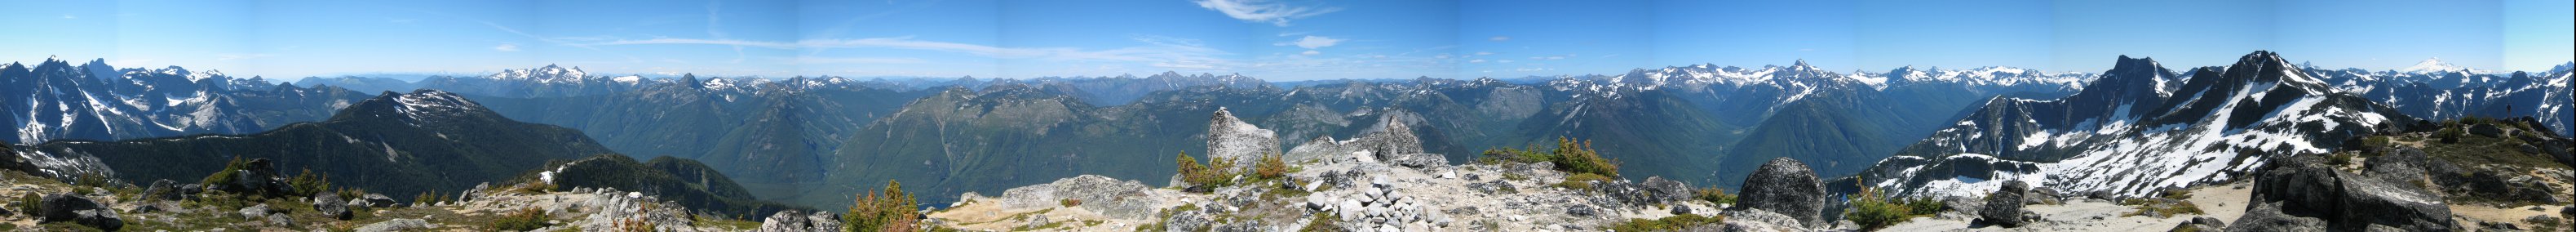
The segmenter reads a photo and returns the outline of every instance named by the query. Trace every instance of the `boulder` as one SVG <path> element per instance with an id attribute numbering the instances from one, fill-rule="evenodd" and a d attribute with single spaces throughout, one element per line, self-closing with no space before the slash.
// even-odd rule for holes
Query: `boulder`
<path id="1" fill-rule="evenodd" d="M 1387 161 L 1389 163 L 1404 167 L 1413 168 L 1417 168 L 1436 167 L 1449 164 L 1444 156 L 1438 154 L 1420 153 L 1411 154 L 1397 155 Z"/>
<path id="2" fill-rule="evenodd" d="M 2477 124 L 2469 127 L 2468 132 L 2476 135 L 2490 137 L 2503 137 L 2505 132 L 2504 129 L 2498 127 L 2492 124 Z"/>
<path id="3" fill-rule="evenodd" d="M 74 221 L 75 223 L 95 228 L 106 231 L 115 231 L 120 230 L 124 223 L 113 209 L 98 209 L 80 210 L 73 212 L 77 215 Z"/>
<path id="4" fill-rule="evenodd" d="M 1773 159 L 1760 167 L 1745 180 L 1736 205 L 1729 210 L 1757 209 L 1788 216 L 1806 224 L 1824 224 L 1821 213 L 1824 206 L 1824 191 L 1822 183 L 1808 166 L 1795 160 L 1783 157 Z"/>
<path id="5" fill-rule="evenodd" d="M 1693 214 L 1694 210 L 1687 205 L 1680 204 L 1676 204 L 1671 206 L 1669 213 L 1675 215 L 1680 215 Z"/>
<path id="6" fill-rule="evenodd" d="M 348 202 L 344 201 L 336 193 L 323 192 L 325 193 L 318 193 L 313 198 L 313 202 L 316 212 L 330 218 L 334 218 L 340 220 L 351 220 L 355 216 L 348 206 Z"/>
<path id="7" fill-rule="evenodd" d="M 1281 150 L 1277 136 L 1272 130 L 1262 129 L 1238 119 L 1225 109 L 1220 107 L 1211 118 L 1207 134 L 1207 157 L 1233 159 L 1240 163 L 1247 163 L 1264 155 L 1281 154 Z"/>
<path id="8" fill-rule="evenodd" d="M 1762 232 L 1783 231 L 1807 231 L 1805 224 L 1799 219 L 1784 215 L 1759 209 L 1742 209 L 1740 210 L 1728 210 L 1721 213 L 1726 216 L 1721 231 L 1758 231 Z"/>
<path id="9" fill-rule="evenodd" d="M 1004 207 L 1015 208 L 1040 208 L 1061 207 L 1063 200 L 1076 200 L 1082 203 L 1078 207 L 1115 218 L 1137 220 L 1151 218 L 1160 209 L 1145 196 L 1152 195 L 1151 187 L 1136 181 L 1123 181 L 1096 175 L 1083 175 L 1059 180 L 1050 183 L 1019 187 L 1006 190 L 999 198 Z"/>
<path id="10" fill-rule="evenodd" d="M 95 201 L 76 194 L 66 193 L 45 195 L 39 204 L 39 212 L 32 213 L 42 222 L 51 222 L 74 221 L 84 216 L 79 211 L 105 209 Z"/>
<path id="11" fill-rule="evenodd" d="M 207 187 L 234 193 L 258 195 L 272 198 L 283 196 L 288 192 L 290 187 L 286 184 L 271 160 L 263 158 L 257 158 L 246 161 L 243 169 L 237 170 L 229 182 Z"/>
<path id="12" fill-rule="evenodd" d="M 264 222 L 273 227 L 288 227 L 293 225 L 293 221 L 292 218 L 283 213 L 273 213 L 266 216 Z"/>
<path id="13" fill-rule="evenodd" d="M 2318 218 L 2289 215 L 2281 210 L 2280 203 L 2260 203 L 2250 206 L 2247 212 L 2232 224 L 2225 226 L 2225 231 L 2232 232 L 2320 232 L 2327 231 L 2328 223 Z"/>
<path id="14" fill-rule="evenodd" d="M 151 183 L 141 195 L 147 199 L 172 200 L 181 200 L 182 193 L 181 186 L 175 181 L 164 179 L 160 179 Z"/>
<path id="15" fill-rule="evenodd" d="M 381 194 L 369 193 L 361 197 L 359 203 L 368 208 L 383 208 L 394 207 L 399 202 L 389 197 Z"/>
<path id="16" fill-rule="evenodd" d="M 431 224 L 422 219 L 394 219 L 365 225 L 355 229 L 356 232 L 386 232 L 409 231 L 426 231 L 436 227 L 436 225 Z M 810 231 L 822 231 L 820 230 L 807 230 Z"/>
<path id="17" fill-rule="evenodd" d="M 1647 191 L 1651 197 L 1659 202 L 1666 203 L 1684 201 L 1690 200 L 1693 196 L 1693 189 L 1688 184 L 1681 182 L 1662 178 L 1659 176 L 1652 176 L 1639 183 L 1640 187 Z"/>
<path id="18" fill-rule="evenodd" d="M 1565 212 L 1569 215 L 1580 217 L 1589 217 L 1597 215 L 1599 214 L 1591 205 L 1577 204 L 1571 204 L 1566 207 Z"/>
<path id="19" fill-rule="evenodd" d="M 2323 221 L 2326 229 L 2341 231 L 2355 231 L 2378 227 L 2417 231 L 2434 230 L 2459 230 L 2449 209 L 2440 196 L 2426 190 L 2421 186 L 2391 181 L 2387 178 L 2376 178 L 2346 173 L 2332 169 L 2315 156 L 2294 156 L 2280 159 L 2256 175 L 2253 204 L 2272 208 L 2284 217 L 2316 218 Z M 2296 219 L 2285 219 L 2260 223 L 2247 223 L 2240 219 L 2238 226 L 2278 227 L 2288 225 L 2307 225 Z"/>
<path id="20" fill-rule="evenodd" d="M 1195 211 L 1185 211 L 1173 213 L 1170 217 L 1163 222 L 1167 231 L 1211 231 L 1215 225 L 1208 213 L 1194 210 Z"/>
<path id="21" fill-rule="evenodd" d="M 2027 183 L 2017 180 L 2005 181 L 1999 190 L 1988 197 L 1986 204 L 1982 205 L 1979 212 L 1980 220 L 1993 224 L 2006 227 L 2018 227 L 2025 224 L 2021 217 L 2026 202 L 2025 197 L 2030 193 L 2030 188 Z"/>
<path id="22" fill-rule="evenodd" d="M 272 212 L 269 205 L 265 204 L 260 204 L 252 206 L 245 207 L 235 212 L 245 220 L 258 220 Z"/>

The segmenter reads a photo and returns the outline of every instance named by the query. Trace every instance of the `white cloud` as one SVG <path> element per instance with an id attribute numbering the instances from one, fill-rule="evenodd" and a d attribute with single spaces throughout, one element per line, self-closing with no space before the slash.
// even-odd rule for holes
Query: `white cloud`
<path id="1" fill-rule="evenodd" d="M 794 63 L 801 64 L 899 64 L 922 63 L 925 61 L 914 58 L 894 58 L 872 57 L 825 57 L 802 56 L 794 58 Z"/>
<path id="2" fill-rule="evenodd" d="M 77 19 L 78 17 L 74 15 L 66 14 L 60 16 L 63 19 Z"/>
<path id="3" fill-rule="evenodd" d="M 1301 53 L 1299 54 L 1304 55 L 1308 55 L 1310 56 L 1315 55 L 1319 55 L 1320 53 L 1319 51 L 1313 50 L 1308 50 Z"/>
<path id="4" fill-rule="evenodd" d="M 791 42 L 784 42 L 719 39 L 660 38 L 636 40 L 616 40 L 587 44 L 594 45 L 703 44 L 778 49 L 839 48 L 876 48 L 952 52 L 1007 59 L 1043 59 L 1077 61 L 1103 61 L 1158 62 L 1157 66 L 1168 65 L 1175 67 L 1219 67 L 1232 62 L 1214 57 L 1229 53 L 1208 47 L 1194 40 L 1156 36 L 1132 36 L 1131 39 L 1150 45 L 1109 49 L 1087 49 L 1063 47 L 1034 47 L 1014 48 L 950 42 L 918 40 L 906 36 L 853 39 L 810 39 Z"/>
<path id="5" fill-rule="evenodd" d="M 518 46 L 514 44 L 508 43 L 504 43 L 492 48 L 497 51 L 508 52 L 515 52 L 520 50 Z"/>
<path id="6" fill-rule="evenodd" d="M 1317 8 L 1301 6 L 1292 6 L 1288 4 L 1270 2 L 1266 0 L 1195 0 L 1194 2 L 1200 7 L 1220 12 L 1232 18 L 1252 22 L 1264 22 L 1284 27 L 1289 25 L 1289 20 L 1298 19 L 1334 12 L 1340 10 L 1339 8 Z"/>
<path id="7" fill-rule="evenodd" d="M 1488 52 L 1477 52 L 1473 54 L 1476 56 L 1480 56 L 1493 55 L 1496 53 Z"/>
<path id="8" fill-rule="evenodd" d="M 1495 36 L 1488 39 L 1491 41 L 1498 41 L 1496 42 L 1504 41 L 1508 41 L 1512 39 L 1512 37 L 1506 36 Z"/>
<path id="9" fill-rule="evenodd" d="M 1484 59 L 1483 59 L 1474 59 L 1467 61 L 1470 63 L 1483 63 L 1488 61 Z"/>
<path id="10" fill-rule="evenodd" d="M 1313 36 L 1305 36 L 1300 39 L 1295 41 L 1276 44 L 1277 45 L 1292 45 L 1308 49 L 1313 49 L 1334 46 L 1341 42 L 1347 40 L 1318 36 Z"/>

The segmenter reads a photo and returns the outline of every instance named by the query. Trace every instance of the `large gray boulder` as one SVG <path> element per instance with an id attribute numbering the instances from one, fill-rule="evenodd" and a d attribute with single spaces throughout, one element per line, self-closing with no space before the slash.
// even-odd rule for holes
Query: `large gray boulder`
<path id="1" fill-rule="evenodd" d="M 1793 217 L 1759 209 L 1745 209 L 1741 210 L 1729 210 L 1721 213 L 1726 218 L 1718 231 L 1739 232 L 1767 232 L 1790 231 L 1807 231 L 1805 222 Z"/>
<path id="2" fill-rule="evenodd" d="M 1272 130 L 1259 128 L 1252 124 L 1239 120 L 1224 108 L 1219 108 L 1210 119 L 1210 125 L 1207 132 L 1207 139 L 1208 157 L 1215 158 L 1223 158 L 1236 160 L 1240 163 L 1246 163 L 1263 155 L 1274 154 L 1280 154 L 1281 150 L 1277 136 Z"/>
<path id="3" fill-rule="evenodd" d="M 246 161 L 243 169 L 238 169 L 228 182 L 207 187 L 234 193 L 256 195 L 273 198 L 284 196 L 288 193 L 291 187 L 287 185 L 272 161 L 264 158 L 257 158 Z"/>
<path id="4" fill-rule="evenodd" d="M 2282 218 L 2312 218 L 2324 221 L 2324 228 L 2303 228 L 2299 230 L 2311 229 L 2345 231 L 2356 231 L 2379 227 L 2416 231 L 2445 230 L 2459 230 L 2449 209 L 2440 196 L 2416 185 L 2391 181 L 2392 178 L 2370 177 L 2339 171 L 2325 164 L 2317 157 L 2304 155 L 2279 159 L 2271 166 L 2256 174 L 2253 202 L 2256 208 L 2274 208 L 2278 215 L 2255 216 L 2261 210 L 2249 210 L 2249 218 L 2277 218 L 2272 222 L 2248 223 L 2243 220 L 2230 227 L 2231 232 L 2241 226 L 2266 227 L 2303 226 L 2311 224 L 2298 219 L 2277 219 Z M 2257 228 L 2269 230 L 2282 228 Z"/>
<path id="5" fill-rule="evenodd" d="M 1824 206 L 1824 190 L 1822 183 L 1808 166 L 1793 159 L 1784 157 L 1773 159 L 1748 176 L 1741 188 L 1742 192 L 1732 210 L 1758 209 L 1792 217 L 1806 224 L 1818 224 L 1823 223 L 1821 212 Z"/>
<path id="6" fill-rule="evenodd" d="M 797 210 L 784 210 L 767 217 L 756 231 L 761 232 L 792 232 L 815 231 L 841 231 L 840 221 L 829 212 L 816 212 L 810 215 Z"/>
<path id="7" fill-rule="evenodd" d="M 358 204 L 368 208 L 382 208 L 393 207 L 399 204 L 397 201 L 385 195 L 373 193 L 369 193 L 362 196 L 358 202 Z"/>
<path id="8" fill-rule="evenodd" d="M 103 209 L 103 207 L 94 201 L 76 194 L 66 193 L 49 194 L 41 198 L 39 205 L 39 212 L 34 213 L 38 218 L 40 222 L 51 222 L 72 221 L 82 216 L 75 211 Z"/>
<path id="9" fill-rule="evenodd" d="M 1065 200 L 1079 201 L 1078 207 L 1112 217 L 1124 219 L 1150 219 L 1160 208 L 1150 201 L 1152 187 L 1135 181 L 1123 181 L 1096 175 L 1083 175 L 1059 180 L 1051 183 L 1019 187 L 1006 190 L 999 198 L 999 202 L 1006 208 L 1044 208 L 1061 207 Z"/>
<path id="10" fill-rule="evenodd" d="M 170 200 L 182 200 L 182 191 L 179 184 L 175 181 L 164 179 L 160 179 L 151 183 L 141 195 L 147 199 Z"/>
<path id="11" fill-rule="evenodd" d="M 349 220 L 354 219 L 354 215 L 348 206 L 348 202 L 344 200 L 334 193 L 325 192 L 323 193 L 318 193 L 313 198 L 313 202 L 316 212 L 331 218 L 342 220 Z"/>
<path id="12" fill-rule="evenodd" d="M 357 232 L 385 232 L 408 231 L 426 231 L 437 226 L 429 223 L 425 220 L 421 219 L 394 219 L 381 222 L 368 224 L 353 230 Z"/>
<path id="13" fill-rule="evenodd" d="M 2318 232 L 2327 231 L 2327 222 L 2318 218 L 2289 215 L 2281 210 L 2280 203 L 2258 203 L 2250 206 L 2247 212 L 2233 223 L 2225 226 L 2225 231 L 2232 232 Z"/>
<path id="14" fill-rule="evenodd" d="M 1385 161 L 1394 160 L 1403 155 L 1425 153 L 1418 137 L 1413 134 L 1412 129 L 1403 122 L 1405 113 L 1389 110 L 1380 119 L 1379 125 L 1375 130 L 1343 144 L 1354 148 L 1371 152 L 1377 160 Z"/>
<path id="15" fill-rule="evenodd" d="M 2026 202 L 2025 196 L 2029 195 L 2030 189 L 2029 184 L 2018 180 L 2005 181 L 1998 191 L 1990 195 L 1985 205 L 1981 206 L 1979 212 L 1980 220 L 1996 225 L 2008 227 L 2018 227 L 2026 224 L 2022 216 Z"/>

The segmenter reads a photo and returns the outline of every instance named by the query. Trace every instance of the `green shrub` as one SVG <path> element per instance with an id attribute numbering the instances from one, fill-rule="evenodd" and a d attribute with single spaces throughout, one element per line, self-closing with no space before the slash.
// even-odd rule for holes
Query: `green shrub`
<path id="1" fill-rule="evenodd" d="M 1610 181 L 1612 178 L 1592 173 L 1577 173 L 1567 177 L 1567 178 L 1556 186 L 1571 189 L 1588 191 L 1593 189 L 1592 183 L 1596 181 Z"/>
<path id="2" fill-rule="evenodd" d="M 288 184 L 293 191 L 292 195 L 303 196 L 308 196 L 330 190 L 331 186 L 326 175 L 314 172 L 309 169 L 305 169 L 299 174 L 289 179 Z"/>
<path id="3" fill-rule="evenodd" d="M 1723 222 L 1724 216 L 1712 217 L 1703 216 L 1692 214 L 1681 214 L 1653 220 L 1643 219 L 1629 219 L 1628 221 L 1616 223 L 1610 227 L 1611 231 L 1680 231 L 1694 226 L 1714 224 Z"/>
<path id="4" fill-rule="evenodd" d="M 1844 215 L 1846 219 L 1862 226 L 1864 231 L 1873 231 L 1891 226 L 1925 214 L 1915 214 L 1920 210 L 1912 209 L 1910 205 L 1902 200 L 1891 200 L 1883 193 L 1874 188 L 1864 188 L 1862 192 L 1854 195 L 1850 201 L 1851 208 L 1846 211 Z M 1931 210 L 1928 212 L 1936 212 L 1939 210 Z"/>
<path id="5" fill-rule="evenodd" d="M 917 223 L 920 216 L 916 208 L 918 203 L 914 196 L 902 190 L 899 182 L 890 181 L 881 192 L 873 192 L 857 195 L 855 203 L 843 218 L 845 231 L 869 231 L 908 232 L 918 229 Z"/>
<path id="6" fill-rule="evenodd" d="M 510 212 L 497 219 L 494 219 L 491 223 L 491 228 L 502 231 L 530 231 L 543 228 L 549 226 L 548 221 L 552 219 L 545 210 L 533 207 L 529 207 Z"/>
<path id="7" fill-rule="evenodd" d="M 2327 164 L 2338 167 L 2350 165 L 2355 157 L 2355 155 L 2347 152 L 2338 152 L 2327 155 Z"/>
<path id="8" fill-rule="evenodd" d="M 1694 191 L 1693 195 L 1695 199 L 1706 201 L 1712 204 L 1734 204 L 1737 198 L 1736 195 L 1726 193 L 1722 188 L 1712 187 L 1699 189 Z"/>
<path id="9" fill-rule="evenodd" d="M 2158 218 L 2169 218 L 2176 215 L 2187 214 L 2207 214 L 2195 204 L 2188 201 L 2176 200 L 2167 201 L 2144 199 L 2129 199 L 2119 203 L 2122 205 L 2130 205 L 2134 210 L 2131 212 L 2122 214 L 2123 217 L 2134 216 L 2150 216 Z"/>
<path id="10" fill-rule="evenodd" d="M 223 168 L 201 180 L 200 183 L 209 186 L 220 186 L 232 184 L 235 175 L 239 175 L 239 171 L 247 168 L 247 164 L 238 157 L 233 157 Z"/>
<path id="11" fill-rule="evenodd" d="M 1238 175 L 1232 160 L 1224 157 L 1214 157 L 1206 164 L 1201 164 L 1185 153 L 1180 153 L 1176 159 L 1176 164 L 1184 182 L 1197 186 L 1208 186 L 1202 190 L 1211 190 L 1215 187 L 1219 187 L 1232 185 L 1233 177 Z"/>
<path id="12" fill-rule="evenodd" d="M 1613 177 L 1618 176 L 1619 165 L 1616 160 L 1604 158 L 1590 146 L 1590 142 L 1559 137 L 1554 147 L 1543 149 L 1534 144 L 1525 149 L 1497 148 L 1486 150 L 1477 161 L 1481 163 L 1530 163 L 1545 162 L 1552 163 L 1555 170 L 1577 173 L 1588 173 Z"/>
<path id="13" fill-rule="evenodd" d="M 1347 231 L 1333 224 L 1334 218 L 1339 218 L 1335 214 L 1327 212 L 1328 213 L 1317 213 L 1310 216 L 1310 220 L 1306 226 L 1298 231 L 1302 232 L 1343 232 Z"/>
<path id="14" fill-rule="evenodd" d="M 1284 162 L 1284 158 L 1281 155 L 1273 153 L 1264 153 L 1256 162 L 1254 168 L 1255 178 L 1262 180 L 1270 180 L 1284 177 L 1291 171 L 1289 166 Z"/>

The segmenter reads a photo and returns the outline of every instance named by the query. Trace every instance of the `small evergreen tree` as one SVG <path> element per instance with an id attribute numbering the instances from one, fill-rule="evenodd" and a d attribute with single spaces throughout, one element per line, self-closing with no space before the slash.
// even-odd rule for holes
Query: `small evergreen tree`
<path id="1" fill-rule="evenodd" d="M 844 231 L 861 232 L 909 232 L 918 229 L 916 225 L 921 216 L 915 209 L 918 200 L 901 189 L 899 182 L 890 181 L 881 193 L 874 192 L 857 195 L 856 201 L 844 218 Z"/>

